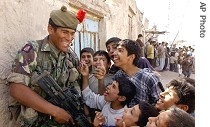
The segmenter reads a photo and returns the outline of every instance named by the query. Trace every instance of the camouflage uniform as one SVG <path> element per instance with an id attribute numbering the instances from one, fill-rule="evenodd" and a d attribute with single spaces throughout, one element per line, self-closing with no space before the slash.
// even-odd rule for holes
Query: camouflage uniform
<path id="1" fill-rule="evenodd" d="M 29 41 L 18 53 L 12 67 L 12 72 L 7 79 L 8 82 L 12 82 L 24 84 L 24 85 L 28 86 L 40 95 L 46 99 L 46 94 L 35 84 L 31 84 L 31 78 L 35 72 L 43 72 L 44 70 L 49 71 L 51 75 L 62 88 L 67 88 L 73 86 L 80 92 L 80 88 L 78 84 L 80 77 L 78 72 L 76 68 L 78 66 L 79 60 L 76 54 L 70 48 L 68 53 L 60 52 L 48 41 L 48 37 L 44 38 L 46 39 L 35 41 Z M 49 127 L 54 127 L 52 126 L 61 127 L 65 127 L 65 125 L 59 125 L 52 119 L 50 119 L 50 116 L 45 114 L 39 113 L 32 109 L 19 104 L 15 101 L 10 99 L 9 103 L 10 108 L 9 108 L 12 113 L 12 116 L 20 126 Z"/>

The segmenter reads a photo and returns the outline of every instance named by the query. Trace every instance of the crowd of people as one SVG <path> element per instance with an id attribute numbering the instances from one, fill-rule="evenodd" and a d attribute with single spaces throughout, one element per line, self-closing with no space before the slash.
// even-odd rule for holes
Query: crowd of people
<path id="1" fill-rule="evenodd" d="M 11 97 L 9 101 L 9 110 L 11 113 L 11 123 L 21 127 L 55 127 L 81 126 L 78 119 L 73 119 L 75 114 L 66 110 L 62 105 L 62 100 L 59 105 L 50 102 L 52 98 L 40 87 L 39 83 L 34 83 L 33 80 L 39 80 L 35 74 L 41 74 L 46 71 L 59 86 L 64 91 L 75 87 L 77 96 L 81 96 L 82 100 L 79 105 L 83 110 L 82 114 L 87 118 L 92 127 L 129 127 L 133 126 L 146 127 L 195 127 L 195 80 L 190 78 L 190 72 L 184 69 L 186 63 L 186 68 L 191 65 L 192 54 L 188 53 L 183 57 L 179 54 L 181 62 L 175 58 L 172 60 L 173 52 L 179 52 L 171 48 L 170 54 L 164 47 L 164 42 L 157 47 L 157 55 L 154 46 L 154 41 L 150 40 L 148 45 L 144 45 L 141 34 L 137 40 L 125 39 L 121 39 L 117 37 L 111 37 L 105 43 L 107 51 L 103 50 L 94 51 L 92 48 L 88 47 L 83 48 L 80 53 L 80 59 L 70 47 L 76 31 L 77 26 L 84 18 L 85 12 L 81 10 L 78 15 L 71 13 L 64 5 L 62 8 L 51 12 L 47 29 L 49 34 L 44 39 L 40 40 L 29 41 L 19 50 L 12 66 L 12 71 L 7 80 Z M 154 68 L 158 60 L 160 71 L 168 68 L 169 63 L 173 62 L 181 65 L 184 77 L 178 78 L 174 77 L 168 84 L 166 89 L 163 88 L 158 72 Z M 175 71 L 176 66 L 172 66 L 172 71 Z M 61 93 L 52 92 L 56 96 Z M 168 60 L 164 56 L 167 54 L 172 57 L 167 56 Z M 155 54 L 158 56 L 155 61 L 155 55 L 150 54 Z"/>
<path id="2" fill-rule="evenodd" d="M 160 72 L 168 70 L 175 72 L 179 73 L 179 77 L 190 77 L 191 73 L 195 73 L 195 49 L 190 46 L 176 47 L 176 44 L 173 44 L 169 47 L 167 42 L 158 43 L 155 39 L 149 39 L 147 43 L 146 44 L 142 46 L 144 53 L 143 53 L 150 63 L 154 68 L 157 68 L 157 71 L 161 71 Z M 135 40 L 138 41 L 139 39 Z"/>

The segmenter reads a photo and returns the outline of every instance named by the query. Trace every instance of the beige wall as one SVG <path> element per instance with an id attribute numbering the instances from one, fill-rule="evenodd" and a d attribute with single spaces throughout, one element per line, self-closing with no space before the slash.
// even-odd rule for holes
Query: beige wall
<path id="1" fill-rule="evenodd" d="M 112 0 L 106 0 L 108 1 L 104 3 L 107 4 L 109 8 L 109 15 L 106 15 L 103 19 L 106 25 L 106 31 L 101 32 L 105 35 L 106 35 L 102 42 L 104 42 L 111 37 L 115 36 L 121 38 L 121 39 L 125 39 L 127 38 L 136 40 L 139 33 L 141 33 L 142 27 L 142 20 L 141 13 L 137 8 L 135 0 L 124 0 L 123 2 L 120 0 L 115 0 L 111 2 L 110 1 Z M 128 25 L 129 20 L 128 15 L 132 15 L 132 30 L 131 37 L 129 37 L 129 23 Z M 103 45 L 100 47 L 106 48 L 102 46 L 104 46 L 104 43 L 100 44 Z"/>
<path id="2" fill-rule="evenodd" d="M 5 79 L 8 75 L 10 71 L 13 60 L 18 49 L 28 40 L 41 39 L 47 35 L 47 26 L 48 22 L 49 14 L 51 10 L 60 8 L 62 4 L 63 5 L 67 5 L 68 1 L 66 0 L 5 0 L 1 0 L 0 5 L 0 53 L 0 127 L 8 127 L 9 115 L 7 110 L 8 102 L 8 86 L 5 85 Z M 140 24 L 142 19 L 140 21 L 140 13 L 137 9 L 136 5 L 135 0 L 124 0 L 123 2 L 120 0 L 106 0 L 106 2 L 103 0 L 80 0 L 88 5 L 88 9 L 94 9 L 89 12 L 96 11 L 94 16 L 98 16 L 99 26 L 99 33 L 100 45 L 101 49 L 105 49 L 105 41 L 111 37 L 115 36 L 119 37 L 123 39 L 128 38 L 129 25 L 128 24 L 128 14 L 132 12 L 133 13 L 132 22 L 133 23 L 132 27 L 133 29 L 131 34 L 133 38 L 131 39 L 136 39 L 138 35 L 142 28 Z M 77 1 L 75 0 L 69 0 L 72 1 Z"/>

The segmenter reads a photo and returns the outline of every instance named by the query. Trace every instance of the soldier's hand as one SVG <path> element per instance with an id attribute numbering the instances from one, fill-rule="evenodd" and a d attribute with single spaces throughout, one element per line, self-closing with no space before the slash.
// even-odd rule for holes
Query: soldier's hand
<path id="1" fill-rule="evenodd" d="M 100 60 L 100 65 L 96 66 L 98 67 L 94 69 L 96 70 L 93 72 L 95 77 L 98 79 L 103 79 L 105 77 L 106 73 L 106 69 L 104 65 L 103 60 Z"/>
<path id="2" fill-rule="evenodd" d="M 55 121 L 59 123 L 60 124 L 68 123 L 69 122 L 73 124 L 75 124 L 73 119 L 69 113 L 63 109 L 59 107 L 57 107 L 55 112 L 56 112 L 53 117 L 54 117 Z"/>

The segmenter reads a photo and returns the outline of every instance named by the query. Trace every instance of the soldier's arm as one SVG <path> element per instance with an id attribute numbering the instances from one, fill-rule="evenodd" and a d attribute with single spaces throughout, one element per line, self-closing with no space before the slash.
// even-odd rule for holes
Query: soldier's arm
<path id="1" fill-rule="evenodd" d="M 55 106 L 45 100 L 32 90 L 28 87 L 24 85 L 16 83 L 10 83 L 10 89 L 9 91 L 11 96 L 13 97 L 19 102 L 24 105 L 28 107 L 30 107 L 40 112 L 51 115 L 56 114 L 52 112 L 55 112 L 50 110 L 55 108 Z"/>
<path id="2" fill-rule="evenodd" d="M 60 123 L 65 123 L 69 121 L 73 122 L 73 120 L 69 114 L 63 109 L 56 106 L 50 103 L 44 99 L 31 89 L 28 87 L 22 84 L 16 83 L 10 83 L 10 87 L 9 91 L 11 96 L 15 98 L 18 102 L 26 106 L 34 109 L 39 112 L 47 114 L 54 117 L 57 122 Z"/>

